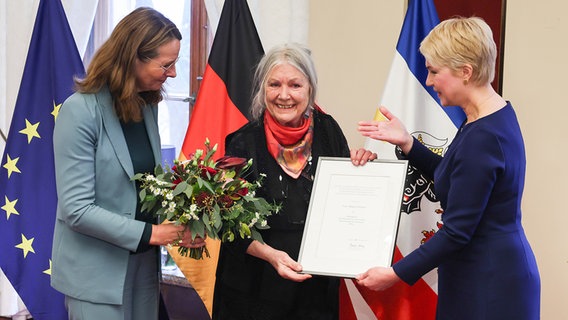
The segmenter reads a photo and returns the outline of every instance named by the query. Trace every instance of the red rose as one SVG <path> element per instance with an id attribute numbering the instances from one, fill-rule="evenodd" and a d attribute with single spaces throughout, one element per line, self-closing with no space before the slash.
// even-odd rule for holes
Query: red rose
<path id="1" fill-rule="evenodd" d="M 248 193 L 248 188 L 244 187 L 246 188 L 242 188 L 238 190 L 237 189 L 237 194 L 241 196 L 242 197 L 246 196 Z"/>
<path id="2" fill-rule="evenodd" d="M 209 173 L 209 176 L 214 176 L 217 172 L 217 170 L 213 168 L 201 165 L 198 166 L 201 171 L 200 174 L 202 178 L 207 178 L 207 173 Z"/>
<path id="3" fill-rule="evenodd" d="M 181 178 L 182 177 L 176 177 L 176 179 L 175 179 L 171 182 L 175 185 L 172 187 L 172 189 L 176 187 L 175 186 L 176 186 L 183 181 Z"/>
<path id="4" fill-rule="evenodd" d="M 171 168 L 172 172 L 174 172 L 178 174 L 179 175 L 183 174 L 184 168 L 183 164 L 179 164 L 181 165 L 175 165 Z"/>

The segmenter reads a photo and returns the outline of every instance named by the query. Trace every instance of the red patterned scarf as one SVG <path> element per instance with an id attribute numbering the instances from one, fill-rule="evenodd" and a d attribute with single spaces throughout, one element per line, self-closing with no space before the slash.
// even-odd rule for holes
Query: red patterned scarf
<path id="1" fill-rule="evenodd" d="M 292 127 L 284 126 L 273 119 L 269 112 L 265 112 L 264 119 L 264 126 L 268 148 L 269 152 L 285 172 L 290 176 L 297 179 L 306 165 L 311 154 L 311 148 L 313 137 L 313 114 L 311 111 L 308 118 L 303 118 L 303 122 L 300 127 Z"/>

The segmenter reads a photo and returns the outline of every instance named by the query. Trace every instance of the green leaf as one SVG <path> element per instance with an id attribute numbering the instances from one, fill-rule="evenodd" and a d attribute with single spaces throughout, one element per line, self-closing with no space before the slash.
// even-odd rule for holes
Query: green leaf
<path id="1" fill-rule="evenodd" d="M 182 181 L 175 187 L 173 191 L 173 195 L 174 197 L 184 192 L 185 192 L 186 188 L 187 190 L 189 186 L 186 181 Z"/>
<path id="2" fill-rule="evenodd" d="M 196 220 L 192 220 L 189 225 L 191 231 L 193 236 L 199 236 L 204 237 L 205 235 L 205 227 L 202 221 Z"/>
<path id="3" fill-rule="evenodd" d="M 258 241 L 263 244 L 264 244 L 264 242 L 262 236 L 257 230 L 253 228 L 251 231 L 251 238 Z"/>
<path id="4" fill-rule="evenodd" d="M 205 183 L 203 179 L 202 178 L 198 176 L 197 179 L 197 183 L 200 189 L 201 188 L 202 188 L 204 183 Z"/>
<path id="5" fill-rule="evenodd" d="M 210 220 L 208 215 L 207 214 L 203 214 L 201 220 L 202 218 L 203 222 L 206 226 L 210 225 Z"/>
<path id="6" fill-rule="evenodd" d="M 211 192 L 213 194 L 217 193 L 214 191 L 216 190 L 214 190 L 209 182 L 204 180 L 200 180 L 202 181 L 202 184 L 199 186 L 205 186 L 205 188 Z"/>
<path id="7" fill-rule="evenodd" d="M 150 210 L 153 206 L 154 203 L 152 202 L 142 202 L 141 211 L 144 212 L 150 212 Z"/>
<path id="8" fill-rule="evenodd" d="M 193 187 L 189 186 L 189 183 L 188 186 L 184 191 L 185 194 L 188 199 L 191 199 L 193 192 Z"/>
<path id="9" fill-rule="evenodd" d="M 222 220 L 221 214 L 218 205 L 215 205 L 213 212 L 213 225 L 216 229 L 220 229 L 221 228 L 223 223 Z"/>

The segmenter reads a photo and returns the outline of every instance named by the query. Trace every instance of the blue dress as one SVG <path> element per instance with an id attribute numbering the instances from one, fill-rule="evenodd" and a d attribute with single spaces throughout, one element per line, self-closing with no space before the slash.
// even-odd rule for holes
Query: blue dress
<path id="1" fill-rule="evenodd" d="M 431 152 L 416 140 L 408 156 L 410 163 L 434 178 L 435 192 L 444 211 L 442 215 L 443 226 L 431 239 L 398 262 L 393 267 L 398 276 L 405 282 L 412 284 L 429 271 L 438 267 L 438 296 L 437 319 L 516 319 L 540 319 L 540 277 L 535 257 L 524 232 L 521 222 L 521 200 L 524 186 L 526 161 L 523 139 L 515 112 L 508 102 L 505 107 L 494 113 L 462 126 L 443 158 Z"/>

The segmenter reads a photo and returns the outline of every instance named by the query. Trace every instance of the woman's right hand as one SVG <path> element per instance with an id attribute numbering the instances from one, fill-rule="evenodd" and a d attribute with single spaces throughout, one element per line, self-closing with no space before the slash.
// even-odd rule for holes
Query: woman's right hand
<path id="1" fill-rule="evenodd" d="M 373 267 L 368 270 L 364 273 L 357 276 L 356 280 L 359 285 L 375 291 L 381 291 L 389 288 L 399 281 L 401 280 L 398 276 L 394 271 L 392 267 L 387 268 L 383 267 Z"/>
<path id="2" fill-rule="evenodd" d="M 186 226 L 180 225 L 176 225 L 172 223 L 165 223 L 157 225 L 152 225 L 152 232 L 149 243 L 151 245 L 160 245 L 165 246 L 176 243 L 178 241 L 184 238 L 184 232 L 186 232 Z"/>
<path id="3" fill-rule="evenodd" d="M 247 253 L 251 255 L 264 260 L 270 263 L 282 278 L 297 282 L 302 282 L 313 277 L 309 274 L 298 273 L 302 271 L 302 266 L 290 257 L 286 252 L 275 249 L 268 245 L 255 240 L 248 246 Z"/>
<path id="4" fill-rule="evenodd" d="M 303 269 L 301 265 L 290 257 L 286 252 L 278 250 L 273 250 L 275 251 L 269 261 L 281 277 L 292 281 L 301 282 L 313 277 L 309 274 L 303 274 L 299 273 Z"/>
<path id="5" fill-rule="evenodd" d="M 406 129 L 403 123 L 386 108 L 381 106 L 379 111 L 388 119 L 385 121 L 360 121 L 358 124 L 358 130 L 363 136 L 378 140 L 385 141 L 400 147 L 406 155 L 412 147 L 413 142 L 413 138 Z"/>

